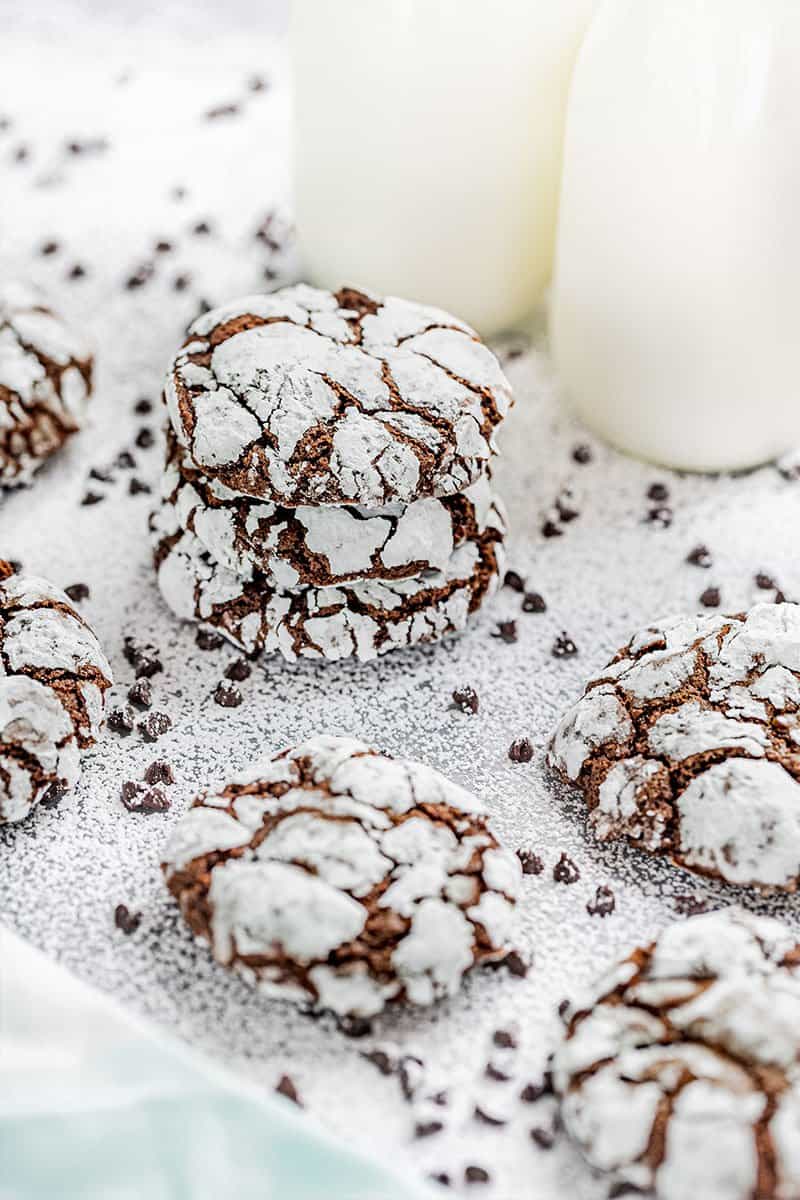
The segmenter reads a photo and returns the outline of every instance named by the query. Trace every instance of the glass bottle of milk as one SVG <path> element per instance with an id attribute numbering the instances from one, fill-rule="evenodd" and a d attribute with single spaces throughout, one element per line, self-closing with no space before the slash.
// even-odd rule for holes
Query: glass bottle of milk
<path id="1" fill-rule="evenodd" d="M 787 0 L 603 0 L 578 55 L 569 97 L 551 320 L 553 349 L 565 390 L 588 425 L 625 451 L 674 467 L 702 470 L 743 468 L 768 460 L 800 441 L 800 2 Z"/>
<path id="2" fill-rule="evenodd" d="M 551 271 L 566 92 L 576 50 L 596 0 L 375 0 L 294 0 L 292 15 L 296 217 L 300 245 L 310 281 L 333 289 L 345 283 L 443 306 L 488 334 L 520 321 L 537 303 Z"/>

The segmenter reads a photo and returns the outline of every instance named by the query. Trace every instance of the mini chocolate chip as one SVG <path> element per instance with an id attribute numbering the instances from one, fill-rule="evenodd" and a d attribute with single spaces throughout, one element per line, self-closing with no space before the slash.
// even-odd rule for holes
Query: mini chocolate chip
<path id="1" fill-rule="evenodd" d="M 704 569 L 712 567 L 712 558 L 709 550 L 704 544 L 698 544 L 687 555 L 686 562 Z"/>
<path id="2" fill-rule="evenodd" d="M 669 488 L 663 483 L 658 482 L 651 484 L 647 491 L 647 498 L 655 502 L 665 502 L 669 497 Z"/>
<path id="3" fill-rule="evenodd" d="M 137 434 L 135 441 L 136 446 L 141 449 L 148 449 L 154 445 L 155 439 L 153 432 L 149 427 L 142 427 Z"/>
<path id="4" fill-rule="evenodd" d="M 765 573 L 760 572 L 755 575 L 755 583 L 757 588 L 761 590 L 770 590 L 775 589 L 776 585 L 772 577 Z"/>
<path id="5" fill-rule="evenodd" d="M 613 892 L 609 887 L 601 885 L 597 887 L 594 900 L 587 903 L 586 908 L 589 915 L 604 918 L 612 913 L 615 909 L 615 897 Z"/>
<path id="6" fill-rule="evenodd" d="M 555 503 L 559 518 L 564 523 L 570 523 L 580 516 L 579 511 L 567 505 L 560 497 Z"/>
<path id="7" fill-rule="evenodd" d="M 523 737 L 515 740 L 511 744 L 508 751 L 508 756 L 513 763 L 526 763 L 530 762 L 533 756 L 533 746 L 528 738 Z"/>
<path id="8" fill-rule="evenodd" d="M 490 1061 L 485 1065 L 484 1075 L 488 1078 L 500 1082 L 508 1082 L 512 1076 L 498 1067 Z"/>
<path id="9" fill-rule="evenodd" d="M 173 187 L 170 194 L 172 199 L 178 202 L 184 201 L 188 193 L 185 187 L 179 185 L 174 187 Z"/>
<path id="10" fill-rule="evenodd" d="M 249 92 L 258 93 L 268 90 L 269 86 L 268 82 L 262 76 L 254 75 L 248 81 L 247 85 Z"/>
<path id="11" fill-rule="evenodd" d="M 572 451 L 572 457 L 575 462 L 581 465 L 585 465 L 592 460 L 592 455 L 591 448 L 586 444 L 577 444 Z"/>
<path id="12" fill-rule="evenodd" d="M 514 644 L 517 640 L 517 630 L 516 621 L 512 620 L 506 620 L 498 622 L 496 631 L 491 635 L 494 637 L 508 644 Z"/>
<path id="13" fill-rule="evenodd" d="M 491 1177 L 488 1171 L 482 1167 L 474 1165 L 470 1165 L 465 1168 L 464 1177 L 466 1183 L 488 1183 Z"/>
<path id="14" fill-rule="evenodd" d="M 580 878 L 580 873 L 579 869 L 572 859 L 563 851 L 553 869 L 553 877 L 554 881 L 568 885 L 576 883 Z"/>
<path id="15" fill-rule="evenodd" d="M 152 691 L 152 686 L 149 679 L 144 677 L 137 679 L 127 692 L 128 699 L 133 705 L 141 710 L 145 710 L 151 707 L 153 698 Z"/>
<path id="16" fill-rule="evenodd" d="M 356 1039 L 370 1035 L 372 1031 L 372 1023 L 368 1018 L 356 1016 L 345 1016 L 338 1018 L 337 1025 L 341 1033 L 349 1037 Z"/>
<path id="17" fill-rule="evenodd" d="M 250 677 L 252 670 L 251 666 L 245 658 L 237 658 L 230 663 L 224 672 L 226 678 L 236 682 L 242 682 Z"/>
<path id="18" fill-rule="evenodd" d="M 155 268 L 153 262 L 144 262 L 130 275 L 125 279 L 125 286 L 127 290 L 135 290 L 144 286 L 150 279 L 153 276 Z"/>
<path id="19" fill-rule="evenodd" d="M 659 525 L 663 528 L 668 528 L 672 523 L 674 515 L 673 510 L 669 507 L 664 505 L 651 508 L 648 512 L 647 517 L 647 523 Z"/>
<path id="20" fill-rule="evenodd" d="M 543 1150 L 550 1150 L 555 1142 L 554 1134 L 550 1131 L 541 1127 L 535 1127 L 530 1130 L 530 1137 L 539 1148 Z"/>
<path id="21" fill-rule="evenodd" d="M 477 693 L 470 685 L 466 687 L 454 690 L 452 694 L 453 705 L 463 713 L 468 714 L 477 714 L 479 707 L 479 698 Z"/>
<path id="22" fill-rule="evenodd" d="M 135 402 L 133 410 L 136 415 L 146 415 L 152 412 L 153 408 L 153 401 L 146 397 L 141 397 Z"/>
<path id="23" fill-rule="evenodd" d="M 564 1020 L 570 1009 L 570 1003 L 569 999 L 565 998 L 559 1003 L 557 1011 L 560 1018 Z"/>
<path id="24" fill-rule="evenodd" d="M 705 607 L 710 608 L 714 608 L 719 606 L 721 600 L 720 591 L 717 587 L 709 587 L 700 595 L 700 603 Z"/>
<path id="25" fill-rule="evenodd" d="M 224 643 L 224 639 L 219 633 L 200 627 L 197 632 L 195 641 L 198 648 L 204 651 L 214 651 L 220 649 Z"/>
<path id="26" fill-rule="evenodd" d="M 139 644 L 131 636 L 126 636 L 124 640 L 123 652 L 127 662 L 133 667 L 136 678 L 150 677 L 163 670 L 163 664 L 158 656 L 159 652 L 156 647 L 148 643 Z"/>
<path id="27" fill-rule="evenodd" d="M 437 1120 L 429 1120 L 424 1122 L 417 1122 L 414 1127 L 414 1136 L 418 1139 L 425 1138 L 436 1134 L 440 1132 L 444 1129 L 444 1123 Z"/>
<path id="28" fill-rule="evenodd" d="M 201 220 L 192 226 L 192 233 L 199 236 L 203 236 L 210 235 L 211 231 L 211 226 L 209 222 L 205 220 Z"/>
<path id="29" fill-rule="evenodd" d="M 151 493 L 151 486 L 134 475 L 129 481 L 129 486 L 128 490 L 130 495 L 147 494 Z"/>
<path id="30" fill-rule="evenodd" d="M 693 916 L 708 912 L 710 907 L 709 902 L 701 897 L 691 894 L 679 894 L 674 897 L 674 903 L 676 911 L 680 916 Z"/>
<path id="31" fill-rule="evenodd" d="M 127 935 L 134 933 L 141 923 L 142 916 L 141 912 L 133 912 L 124 904 L 121 903 L 116 906 L 114 916 L 115 924 L 117 928 Z"/>
<path id="32" fill-rule="evenodd" d="M 525 1086 L 520 1093 L 520 1100 L 525 1103 L 534 1103 L 553 1093 L 553 1085 L 552 1074 L 546 1071 L 540 1083 L 530 1083 Z"/>
<path id="33" fill-rule="evenodd" d="M 43 256 L 50 256 L 58 252 L 60 248 L 59 243 L 54 240 L 48 240 L 41 244 L 39 252 Z"/>
<path id="34" fill-rule="evenodd" d="M 123 450 L 118 454 L 114 464 L 117 468 L 124 469 L 134 469 L 136 466 L 136 461 L 133 455 L 127 450 Z"/>
<path id="35" fill-rule="evenodd" d="M 191 276 L 185 273 L 181 273 L 174 276 L 172 284 L 173 290 L 177 292 L 185 291 L 189 286 L 191 282 Z"/>
<path id="36" fill-rule="evenodd" d="M 161 711 L 157 711 L 149 714 L 144 720 L 139 722 L 138 728 L 146 741 L 153 742 L 157 740 L 172 727 L 172 721 L 168 714 Z"/>
<path id="37" fill-rule="evenodd" d="M 67 274 L 67 279 L 76 280 L 85 278 L 87 274 L 87 270 L 81 263 L 74 263 Z"/>
<path id="38" fill-rule="evenodd" d="M 429 1175 L 429 1178 L 434 1182 L 442 1186 L 447 1187 L 451 1187 L 451 1179 L 448 1173 L 444 1172 L 434 1172 Z"/>
<path id="39" fill-rule="evenodd" d="M 156 242 L 154 248 L 156 253 L 162 254 L 171 252 L 173 248 L 171 242 L 165 239 L 161 239 Z"/>
<path id="40" fill-rule="evenodd" d="M 507 587 L 519 593 L 524 593 L 525 589 L 525 583 L 521 575 L 512 570 L 508 570 L 505 574 L 503 582 L 503 586 Z"/>
<path id="41" fill-rule="evenodd" d="M 517 850 L 517 855 L 522 867 L 522 871 L 524 875 L 538 875 L 542 873 L 544 869 L 544 863 L 541 857 L 530 850 L 525 849 Z"/>
<path id="42" fill-rule="evenodd" d="M 237 707 L 243 703 L 243 697 L 241 692 L 238 688 L 219 682 L 214 693 L 214 702 L 223 707 L 230 708 Z"/>
<path id="43" fill-rule="evenodd" d="M 497 1029 L 494 1033 L 492 1039 L 494 1045 L 500 1048 L 509 1049 L 516 1049 L 518 1044 L 516 1038 L 512 1032 L 502 1029 Z"/>
<path id="44" fill-rule="evenodd" d="M 538 592 L 527 592 L 524 597 L 522 604 L 522 611 L 526 613 L 540 613 L 545 612 L 547 607 L 544 598 Z"/>
<path id="45" fill-rule="evenodd" d="M 473 1111 L 473 1115 L 476 1120 L 480 1122 L 491 1126 L 498 1127 L 507 1124 L 507 1120 L 496 1117 L 489 1113 L 478 1105 L 476 1105 Z"/>
<path id="46" fill-rule="evenodd" d="M 135 717 L 132 709 L 127 705 L 123 707 L 116 707 L 110 710 L 107 717 L 107 725 L 109 729 L 124 736 L 128 735 L 133 731 L 135 722 Z"/>
<path id="47" fill-rule="evenodd" d="M 55 808 L 65 795 L 67 790 L 67 786 L 64 782 L 57 780 L 49 786 L 44 796 L 40 802 L 41 806 L 47 809 Z"/>
<path id="48" fill-rule="evenodd" d="M 144 773 L 144 780 L 151 786 L 161 783 L 171 786 L 175 781 L 175 777 L 171 764 L 165 760 L 155 760 L 146 769 Z"/>
<path id="49" fill-rule="evenodd" d="M 387 1052 L 378 1048 L 361 1052 L 361 1056 L 375 1066 L 382 1075 L 389 1076 L 393 1074 L 395 1069 L 395 1062 Z"/>
<path id="50" fill-rule="evenodd" d="M 548 519 L 542 524 L 541 531 L 542 536 L 548 539 L 559 537 L 563 535 L 563 531 L 552 519 Z"/>
<path id="51" fill-rule="evenodd" d="M 303 1107 L 297 1088 L 290 1076 L 286 1074 L 283 1074 L 274 1089 L 276 1093 L 283 1096 L 291 1101 L 299 1107 Z"/>
<path id="52" fill-rule="evenodd" d="M 404 1098 L 408 1103 L 412 1100 L 421 1082 L 424 1071 L 424 1063 L 418 1058 L 407 1053 L 399 1059 L 397 1068 L 400 1085 Z"/>
<path id="53" fill-rule="evenodd" d="M 75 602 L 80 602 L 89 598 L 90 594 L 90 590 L 87 584 L 80 582 L 65 587 L 64 590 L 68 597 Z"/>
<path id="54" fill-rule="evenodd" d="M 150 814 L 167 811 L 170 807 L 171 803 L 165 793 L 158 787 L 148 787 L 141 783 L 133 781 L 126 781 L 122 784 L 121 793 L 122 803 L 129 812 L 144 814 Z"/>
<path id="55" fill-rule="evenodd" d="M 498 964 L 498 966 L 506 968 L 512 976 L 519 978 L 524 978 L 528 975 L 529 966 L 524 960 L 519 952 L 515 950 L 510 950 Z"/>
<path id="56" fill-rule="evenodd" d="M 232 102 L 217 105 L 206 111 L 205 116 L 206 120 L 213 120 L 225 117 L 237 116 L 240 112 L 240 108 L 237 103 Z"/>
<path id="57" fill-rule="evenodd" d="M 103 483 L 110 484 L 114 482 L 114 477 L 111 471 L 107 469 L 92 467 L 89 472 L 89 478 Z"/>
<path id="58" fill-rule="evenodd" d="M 81 506 L 93 506 L 103 501 L 105 497 L 101 494 L 91 491 L 87 491 L 80 502 Z"/>
<path id="59" fill-rule="evenodd" d="M 556 639 L 551 651 L 553 657 L 558 658 L 570 657 L 574 656 L 578 653 L 576 643 L 563 631 Z"/>

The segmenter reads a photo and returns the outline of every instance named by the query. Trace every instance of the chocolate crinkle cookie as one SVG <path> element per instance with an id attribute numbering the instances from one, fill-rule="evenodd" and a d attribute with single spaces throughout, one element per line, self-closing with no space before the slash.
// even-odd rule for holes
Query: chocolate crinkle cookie
<path id="1" fill-rule="evenodd" d="M 511 406 L 510 388 L 495 357 L 470 328 L 443 311 L 391 297 L 383 299 L 348 288 L 333 293 L 299 285 L 265 295 L 249 296 L 208 312 L 194 322 L 168 373 L 165 395 L 172 427 L 197 468 L 235 493 L 288 505 L 353 503 L 374 506 L 461 491 L 481 474 L 492 452 L 494 431 Z"/>
<path id="2" fill-rule="evenodd" d="M 92 379 L 92 355 L 85 341 L 46 306 L 36 292 L 21 283 L 0 284 L 0 488 L 28 484 L 37 468 L 84 424 Z"/>
<path id="3" fill-rule="evenodd" d="M 735 884 L 794 891 L 800 877 L 800 608 L 790 604 L 761 604 L 744 614 L 689 616 L 668 620 L 639 632 L 587 686 L 583 697 L 565 714 L 550 744 L 549 763 L 562 778 L 581 787 L 588 805 L 590 826 L 601 841 L 624 837 L 648 852 L 667 855 L 679 866 Z"/>
<path id="4" fill-rule="evenodd" d="M 333 1011 L 341 1017 L 370 1017 L 397 1000 L 425 1006 L 458 990 L 463 974 L 476 964 L 504 957 L 520 876 L 518 860 L 497 843 L 475 798 L 428 766 L 383 755 L 350 738 L 318 736 L 271 759 L 260 760 L 217 792 L 200 796 L 172 833 L 162 865 L 169 888 L 194 933 L 209 941 L 216 961 L 239 972 L 265 994 L 290 998 L 309 1008 Z"/>
<path id="5" fill-rule="evenodd" d="M 21 820 L 43 799 L 74 785 L 79 775 L 79 752 L 96 740 L 103 722 L 106 692 L 112 681 L 111 669 L 94 634 L 63 593 L 43 579 L 13 574 L 9 565 L 0 560 L 0 824 Z"/>
<path id="6" fill-rule="evenodd" d="M 592 1166 L 614 1177 L 617 1193 L 640 1192 L 665 1200 L 791 1200 L 800 1194 L 800 944 L 782 923 L 735 908 L 693 917 L 666 929 L 652 945 L 637 949 L 565 1013 L 566 1037 L 554 1055 L 553 1076 L 565 1129 Z"/>

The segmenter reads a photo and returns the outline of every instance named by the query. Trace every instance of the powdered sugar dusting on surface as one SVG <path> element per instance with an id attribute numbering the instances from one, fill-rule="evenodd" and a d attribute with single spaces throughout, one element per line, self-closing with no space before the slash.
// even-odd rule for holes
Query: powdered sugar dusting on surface
<path id="1" fill-rule="evenodd" d="M 517 400 L 500 436 L 495 481 L 510 510 L 509 563 L 548 604 L 545 612 L 521 613 L 521 595 L 503 588 L 464 637 L 366 664 L 261 663 L 241 686 L 243 705 L 221 710 L 210 697 L 237 651 L 199 652 L 194 629 L 174 620 L 157 592 L 146 531 L 147 496 L 129 497 L 126 472 L 111 486 L 87 481 L 89 466 L 106 466 L 123 447 L 133 448 L 138 474 L 157 487 L 161 450 L 141 451 L 131 445 L 141 426 L 158 421 L 132 413 L 140 395 L 157 401 L 164 371 L 201 299 L 213 304 L 264 289 L 263 269 L 283 267 L 252 234 L 271 208 L 287 214 L 289 156 L 284 46 L 269 37 L 265 4 L 232 3 L 197 20 L 196 7 L 139 9 L 123 29 L 95 3 L 91 22 L 75 7 L 45 40 L 26 31 L 45 6 L 18 6 L 4 34 L 3 101 L 14 131 L 0 135 L 3 210 L 0 263 L 4 275 L 33 278 L 99 349 L 90 427 L 43 469 L 31 491 L 0 500 L 1 551 L 63 586 L 85 579 L 92 591 L 81 610 L 96 630 L 118 678 L 111 704 L 122 704 L 134 673 L 121 652 L 125 633 L 158 643 L 165 670 L 153 678 L 155 700 L 175 722 L 156 746 L 110 733 L 83 755 L 83 778 L 69 799 L 0 835 L 0 906 L 4 921 L 83 977 L 269 1088 L 287 1071 L 313 1114 L 347 1140 L 416 1174 L 450 1171 L 458 1195 L 466 1164 L 490 1171 L 487 1200 L 519 1200 L 519 1182 L 542 1199 L 606 1200 L 607 1184 L 592 1177 L 566 1140 L 543 1152 L 530 1139 L 531 1126 L 550 1126 L 551 1102 L 519 1103 L 520 1090 L 537 1081 L 559 1034 L 557 1004 L 675 918 L 676 897 L 690 893 L 713 904 L 729 901 L 730 892 L 623 845 L 598 846 L 585 832 L 583 805 L 543 771 L 542 748 L 563 712 L 630 634 L 665 613 L 700 612 L 699 595 L 710 583 L 720 588 L 725 612 L 739 612 L 759 598 L 753 572 L 769 571 L 790 598 L 800 598 L 796 529 L 797 485 L 770 467 L 736 479 L 679 478 L 601 448 L 558 408 L 543 344 L 504 363 Z M 355 1041 L 284 1002 L 261 997 L 195 946 L 163 884 L 158 862 L 168 834 L 198 790 L 320 730 L 353 735 L 392 753 L 428 762 L 484 799 L 503 842 L 540 854 L 544 870 L 524 877 L 516 937 L 534 964 L 526 980 L 495 971 L 472 971 L 458 995 L 430 1010 L 395 1011 L 378 1018 L 372 1036 Z M 121 779 L 138 778 L 155 757 L 169 759 L 177 775 L 169 814 L 128 814 L 117 799 Z M 426 1061 L 417 1104 L 407 1105 L 395 1076 L 384 1076 L 359 1054 L 379 1042 Z M 567 486 L 580 495 L 580 514 L 553 539 L 540 535 L 543 516 Z M 508 1082 L 483 1077 L 497 1027 L 516 1028 L 520 1048 L 502 1063 Z M 124 280 L 152 250 L 154 237 L 173 242 L 146 286 L 129 291 Z M 669 485 L 672 525 L 650 521 L 646 490 L 656 481 Z M 70 156 L 64 141 L 95 134 L 110 138 L 105 155 Z M 758 901 L 745 892 L 744 901 L 800 927 L 792 898 Z M 127 938 L 114 928 L 113 910 L 118 901 L 144 913 L 138 931 Z M 602 921 L 585 912 L 600 884 L 613 888 L 616 910 Z M 447 1126 L 433 1137 L 412 1139 L 414 1118 L 432 1107 Z M 570 887 L 552 880 L 552 868 L 563 850 L 580 866 L 581 878 Z M 451 707 L 452 690 L 473 686 L 481 702 L 474 717 Z M 241 116 L 206 122 L 203 111 L 231 97 L 243 100 Z M 523 735 L 533 742 L 533 762 L 512 764 L 508 744 Z M 510 1122 L 501 1128 L 474 1120 L 476 1098 Z M 517 620 L 517 641 L 511 645 L 491 636 L 497 619 Z M 698 543 L 708 545 L 713 565 L 705 571 L 684 561 Z M 556 658 L 550 651 L 563 630 L 576 642 L 577 656 Z M 59 106 L 41 105 L 42 73 L 58 88 Z M 251 96 L 246 83 L 253 73 L 269 77 L 271 88 Z M 61 242 L 59 254 L 41 257 L 38 246 L 49 236 Z M 86 508 L 79 502 L 91 486 L 107 498 Z M 22 141 L 31 145 L 27 164 L 10 161 Z M 593 458 L 582 466 L 571 455 L 584 442 Z M 447 1109 L 426 1101 L 445 1087 Z M 66 279 L 76 262 L 87 268 L 84 279 Z M 201 219 L 210 222 L 212 235 L 191 234 Z M 183 273 L 192 283 L 176 292 L 172 280 Z"/>

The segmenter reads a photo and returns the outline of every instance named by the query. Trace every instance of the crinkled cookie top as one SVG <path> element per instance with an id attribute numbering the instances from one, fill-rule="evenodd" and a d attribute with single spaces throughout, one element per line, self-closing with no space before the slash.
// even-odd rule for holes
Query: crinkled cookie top
<path id="1" fill-rule="evenodd" d="M 395 999 L 424 1005 L 457 991 L 462 975 L 476 963 L 504 956 L 521 872 L 516 857 L 498 845 L 474 797 L 426 765 L 381 755 L 352 738 L 321 736 L 252 766 L 217 793 L 202 795 L 176 827 L 165 851 L 164 869 L 168 885 L 193 930 L 210 941 L 216 960 L 237 969 L 263 990 L 346 1016 L 370 1016 Z"/>
<path id="2" fill-rule="evenodd" d="M 690 616 L 664 621 L 638 633 L 602 673 L 588 683 L 583 697 L 563 716 L 551 743 L 548 762 L 565 779 L 582 787 L 590 810 L 589 821 L 601 841 L 624 836 L 646 851 L 668 854 L 679 865 L 736 884 L 796 890 L 800 868 L 800 608 L 791 604 L 760 604 L 745 615 Z"/>
<path id="3" fill-rule="evenodd" d="M 245 297 L 199 317 L 168 371 L 165 396 L 172 426 L 198 468 L 236 493 L 290 505 L 353 503 L 372 506 L 461 491 L 481 474 L 494 450 L 493 434 L 511 405 L 511 389 L 495 357 L 470 328 L 443 311 L 390 297 L 383 300 L 347 287 L 334 294 L 299 284 L 270 294 Z"/>
<path id="4" fill-rule="evenodd" d="M 625 1184 L 664 1200 L 787 1200 L 800 1194 L 800 949 L 794 936 L 779 922 L 735 908 L 691 918 L 667 928 L 653 945 L 635 951 L 566 1012 L 567 1034 L 553 1058 L 554 1082 L 561 1099 L 563 1124 L 591 1164 Z"/>

